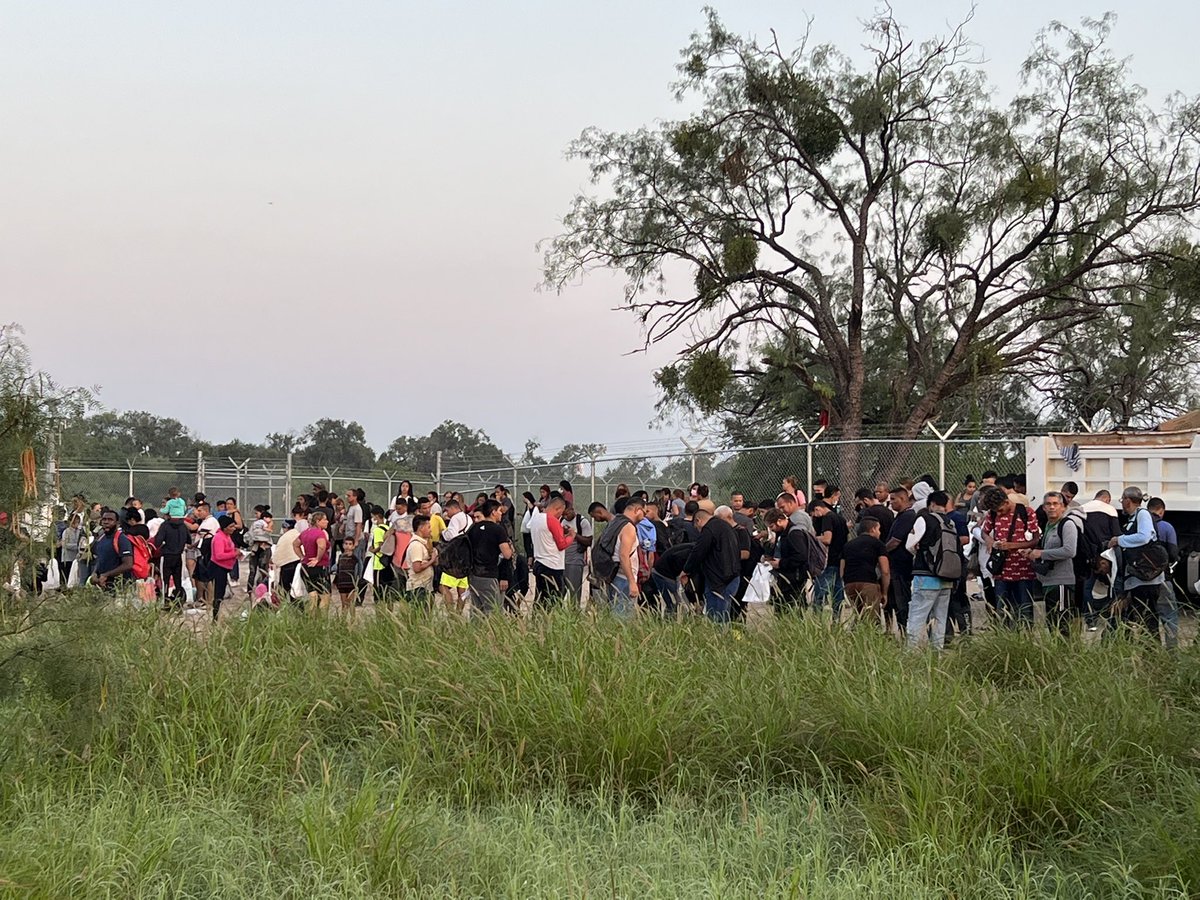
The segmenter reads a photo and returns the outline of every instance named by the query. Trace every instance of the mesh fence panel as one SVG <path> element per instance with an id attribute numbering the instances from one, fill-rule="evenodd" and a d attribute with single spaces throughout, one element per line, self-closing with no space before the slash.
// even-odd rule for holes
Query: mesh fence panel
<path id="1" fill-rule="evenodd" d="M 515 499 L 527 490 L 536 497 L 542 484 L 556 490 L 563 479 L 570 482 L 580 509 L 595 501 L 610 503 L 620 483 L 632 491 L 685 488 L 694 481 L 709 485 L 711 497 L 720 504 L 736 490 L 751 504 L 777 496 L 784 476 L 794 476 L 808 493 L 813 481 L 821 478 L 840 487 L 847 501 L 856 489 L 931 474 L 954 493 L 967 475 L 979 476 L 989 468 L 1004 474 L 1024 472 L 1024 441 L 1008 438 L 910 441 L 814 442 L 742 449 L 645 453 L 526 466 L 496 466 L 443 472 L 440 491 L 458 490 L 472 503 L 478 493 L 490 493 L 498 483 L 506 485 Z M 187 499 L 198 489 L 214 500 L 235 497 L 243 511 L 263 503 L 285 517 L 298 494 L 312 491 L 314 483 L 343 495 L 349 488 L 363 488 L 369 502 L 389 507 L 403 480 L 411 481 L 418 496 L 435 487 L 434 475 L 399 471 L 295 468 L 280 460 L 246 460 L 239 464 L 190 461 L 173 466 L 107 467 L 65 462 L 59 472 L 63 497 L 82 492 L 88 499 L 117 507 L 132 493 L 150 506 L 160 505 L 168 489 L 177 486 Z"/>

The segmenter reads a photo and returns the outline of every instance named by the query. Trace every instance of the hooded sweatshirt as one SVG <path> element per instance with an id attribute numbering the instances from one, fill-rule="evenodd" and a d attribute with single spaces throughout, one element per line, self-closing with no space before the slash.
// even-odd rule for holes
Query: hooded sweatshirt
<path id="1" fill-rule="evenodd" d="M 211 556 L 213 564 L 227 570 L 231 570 L 238 556 L 237 550 L 229 534 L 220 528 L 213 536 Z"/>
<path id="2" fill-rule="evenodd" d="M 191 540 L 191 535 L 182 519 L 169 518 L 163 521 L 155 534 L 154 541 L 159 547 L 163 556 L 178 556 L 183 554 Z"/>
<path id="3" fill-rule="evenodd" d="M 933 488 L 926 482 L 923 481 L 915 483 L 912 491 L 914 500 L 913 508 L 918 514 L 926 508 L 929 495 L 933 492 Z"/>

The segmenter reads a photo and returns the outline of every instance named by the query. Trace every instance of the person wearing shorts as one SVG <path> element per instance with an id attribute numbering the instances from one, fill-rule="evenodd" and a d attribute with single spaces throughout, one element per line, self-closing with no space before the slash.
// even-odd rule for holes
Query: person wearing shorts
<path id="1" fill-rule="evenodd" d="M 310 527 L 295 538 L 296 550 L 301 559 L 301 574 L 303 583 L 314 612 L 330 605 L 331 587 L 329 572 L 330 555 L 330 544 L 327 532 L 327 514 L 319 510 L 312 513 L 310 517 Z"/>
<path id="2" fill-rule="evenodd" d="M 456 577 L 442 571 L 439 581 L 439 588 L 444 608 L 447 612 L 462 613 L 465 605 L 466 595 L 469 586 L 468 577 Z"/>

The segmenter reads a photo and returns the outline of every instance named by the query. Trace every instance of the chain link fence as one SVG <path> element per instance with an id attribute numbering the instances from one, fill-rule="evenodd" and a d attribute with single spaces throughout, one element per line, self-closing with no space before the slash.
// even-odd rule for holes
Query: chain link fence
<path id="1" fill-rule="evenodd" d="M 743 493 L 749 504 L 775 497 L 785 476 L 794 476 L 808 494 L 817 478 L 839 486 L 847 500 L 856 489 L 931 475 L 953 494 L 967 476 L 979 477 L 988 468 L 1004 474 L 1024 472 L 1024 441 L 1016 438 L 951 438 L 910 441 L 810 441 L 761 447 L 720 450 L 694 449 L 682 444 L 678 451 L 654 451 L 535 465 L 504 465 L 428 473 L 398 471 L 301 468 L 286 460 L 209 461 L 201 457 L 175 463 L 108 465 L 101 463 L 64 462 L 56 471 L 59 498 L 81 493 L 90 501 L 118 507 L 131 495 L 156 508 L 174 486 L 188 499 L 199 490 L 214 500 L 234 497 L 242 509 L 268 504 L 278 515 L 287 515 L 296 495 L 311 491 L 315 483 L 340 494 L 351 488 L 363 488 L 369 501 L 389 506 L 404 479 L 413 483 L 414 493 L 460 491 L 472 502 L 478 493 L 490 493 L 498 483 L 506 485 L 515 497 L 528 490 L 536 496 L 542 484 L 556 490 L 561 480 L 569 480 L 581 509 L 593 501 L 610 502 L 619 483 L 631 489 L 685 488 L 695 481 L 709 485 L 713 500 L 722 501 L 735 491 Z"/>
<path id="2" fill-rule="evenodd" d="M 552 465 L 492 467 L 442 473 L 441 490 L 459 490 L 471 501 L 477 492 L 489 492 L 497 483 L 514 487 L 517 494 L 527 490 L 536 496 L 542 484 L 557 490 L 560 480 L 570 481 L 578 505 L 610 501 L 620 483 L 631 489 L 685 488 L 695 481 L 709 486 L 711 496 L 720 503 L 734 491 L 744 494 L 748 503 L 774 498 L 781 488 L 783 477 L 792 475 L 808 493 L 817 478 L 840 487 L 847 500 L 859 487 L 873 487 L 882 480 L 890 485 L 929 474 L 952 493 L 957 492 L 968 475 L 977 478 L 989 468 L 1004 474 L 1025 472 L 1024 440 L 1011 437 L 955 440 L 816 442 L 729 450 L 694 450 L 682 446 L 680 452 L 594 458 Z"/>

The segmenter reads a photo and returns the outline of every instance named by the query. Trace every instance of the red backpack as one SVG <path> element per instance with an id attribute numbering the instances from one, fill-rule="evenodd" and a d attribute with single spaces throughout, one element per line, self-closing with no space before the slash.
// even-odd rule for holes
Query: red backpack
<path id="1" fill-rule="evenodd" d="M 125 534 L 133 549 L 133 563 L 132 574 L 135 579 L 145 579 L 151 576 L 151 549 L 148 541 L 139 536 Z M 113 549 L 120 559 L 119 539 L 123 532 L 115 532 L 113 540 Z"/>

